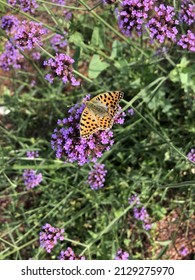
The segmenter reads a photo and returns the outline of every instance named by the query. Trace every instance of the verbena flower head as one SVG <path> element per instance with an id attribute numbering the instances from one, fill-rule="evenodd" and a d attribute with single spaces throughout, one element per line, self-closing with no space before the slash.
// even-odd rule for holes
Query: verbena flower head
<path id="1" fill-rule="evenodd" d="M 187 255 L 188 255 L 189 251 L 187 250 L 189 249 L 184 246 L 182 246 L 179 250 L 180 255 L 184 257 Z"/>
<path id="2" fill-rule="evenodd" d="M 8 3 L 13 6 L 17 6 L 16 5 L 20 7 L 20 9 L 24 11 L 25 12 L 34 13 L 36 8 L 38 8 L 39 5 L 37 4 L 36 0 L 8 0 Z"/>
<path id="3" fill-rule="evenodd" d="M 2 16 L 1 23 L 1 28 L 6 31 L 7 34 L 9 34 L 13 31 L 12 30 L 16 28 L 19 22 L 19 21 L 15 16 L 11 15 L 7 15 L 3 17 Z"/>
<path id="4" fill-rule="evenodd" d="M 15 43 L 16 41 L 16 46 L 22 50 L 28 49 L 29 50 L 30 50 L 37 46 L 42 45 L 42 41 L 41 43 L 42 37 L 45 33 L 46 35 L 47 30 L 44 28 L 43 28 L 41 23 L 37 23 L 32 21 L 29 22 L 25 20 L 19 24 L 17 29 L 16 30 L 14 37 Z"/>
<path id="5" fill-rule="evenodd" d="M 137 194 L 133 194 L 135 195 L 132 195 L 132 197 L 128 199 L 128 201 L 130 205 L 134 203 L 135 201 L 135 205 L 139 205 L 140 204 L 140 200 Z"/>
<path id="6" fill-rule="evenodd" d="M 130 198 L 128 200 L 130 205 L 134 203 L 135 203 L 135 205 L 133 209 L 134 214 L 134 218 L 140 221 L 142 221 L 142 225 L 145 230 L 150 230 L 152 226 L 152 224 L 150 224 L 149 219 L 149 215 L 146 209 L 145 208 L 145 207 L 140 208 L 138 205 L 140 205 L 140 200 L 137 194 L 134 195 Z"/>
<path id="7" fill-rule="evenodd" d="M 129 109 L 128 109 L 127 113 L 131 116 L 133 116 L 135 113 L 133 109 L 131 108 Z"/>
<path id="8" fill-rule="evenodd" d="M 55 57 L 50 59 L 46 61 L 44 61 L 44 65 L 47 66 L 49 66 L 51 68 L 52 72 L 51 74 L 47 74 L 45 78 L 47 80 L 51 83 L 52 83 L 55 77 L 57 77 L 61 78 L 64 83 L 70 82 L 73 86 L 77 86 L 80 85 L 80 82 L 76 80 L 72 72 L 73 68 L 72 67 L 73 62 L 74 64 L 74 60 L 70 57 L 69 56 L 62 53 L 58 54 L 58 52 Z"/>
<path id="9" fill-rule="evenodd" d="M 27 153 L 26 154 L 29 159 L 32 159 L 40 157 L 39 156 L 38 151 L 27 151 Z"/>
<path id="10" fill-rule="evenodd" d="M 177 45 L 181 46 L 182 48 L 190 51 L 195 52 L 195 33 L 193 33 L 190 29 L 189 31 L 188 29 L 187 34 L 182 35 L 180 39 L 177 43 Z"/>
<path id="11" fill-rule="evenodd" d="M 179 21 L 175 19 L 175 16 L 174 7 L 170 6 L 166 6 L 162 4 L 158 7 L 154 7 L 155 13 L 154 17 L 150 19 L 148 23 L 146 25 L 149 30 L 150 34 L 150 38 L 158 40 L 161 44 L 162 43 L 164 42 L 166 38 L 175 42 L 176 40 L 176 36 L 178 32 L 176 25 L 178 25 Z"/>
<path id="12" fill-rule="evenodd" d="M 96 190 L 103 187 L 105 182 L 105 177 L 107 173 L 107 170 L 105 170 L 105 165 L 103 164 L 95 163 L 93 168 L 94 169 L 89 172 L 88 180 L 89 186 L 90 184 L 91 189 Z"/>
<path id="13" fill-rule="evenodd" d="M 65 36 L 63 36 L 59 34 L 55 34 L 50 40 L 51 44 L 53 49 L 57 52 L 60 50 L 58 49 L 65 49 L 63 48 L 67 47 L 68 42 L 67 41 L 64 37 Z M 63 34 L 66 35 L 66 34 L 67 33 Z"/>
<path id="14" fill-rule="evenodd" d="M 121 9 L 118 13 L 118 17 L 119 27 L 123 33 L 127 36 L 131 36 L 132 35 L 132 31 L 135 30 L 137 31 L 138 35 L 141 35 L 143 31 L 143 25 L 145 21 L 148 17 L 148 13 L 153 7 L 155 0 L 123 0 L 121 3 L 122 8 Z"/>
<path id="15" fill-rule="evenodd" d="M 27 190 L 29 190 L 37 186 L 41 183 L 42 179 L 42 175 L 41 173 L 37 174 L 37 171 L 30 169 L 26 169 L 28 170 L 24 170 L 23 176 L 25 187 L 26 185 Z"/>
<path id="16" fill-rule="evenodd" d="M 57 228 L 53 227 L 48 223 L 47 223 L 41 228 L 44 230 L 40 232 L 40 238 L 39 236 L 40 245 L 43 249 L 44 248 L 49 254 L 54 247 L 57 244 L 58 240 L 63 241 L 64 239 L 63 233 L 64 235 L 64 229 Z"/>
<path id="17" fill-rule="evenodd" d="M 80 256 L 79 254 L 79 256 L 75 255 L 75 254 L 71 247 L 69 247 L 65 250 L 67 251 L 62 251 L 60 252 L 60 256 L 58 258 L 61 260 L 85 260 L 85 257 L 84 256 Z"/>
<path id="18" fill-rule="evenodd" d="M 145 208 L 145 207 L 140 208 L 140 209 L 136 207 L 135 206 L 133 210 L 134 212 L 134 218 L 143 222 L 143 224 L 142 224 L 144 229 L 146 230 L 150 230 L 152 226 L 149 222 L 149 216 L 146 209 Z"/>
<path id="19" fill-rule="evenodd" d="M 181 22 L 185 22 L 188 25 L 190 25 L 194 23 L 195 21 L 195 5 L 191 2 L 193 1 L 187 0 L 182 0 L 181 9 L 179 13 L 179 19 Z"/>
<path id="20" fill-rule="evenodd" d="M 24 56 L 20 53 L 18 49 L 16 48 L 8 41 L 5 45 L 4 50 L 0 56 L 0 67 L 5 71 L 9 71 L 13 68 L 14 69 L 19 69 L 23 66 L 22 65 L 24 58 Z"/>
<path id="21" fill-rule="evenodd" d="M 121 249 L 119 249 L 114 259 L 115 260 L 128 260 L 129 256 L 129 254 Z"/>
<path id="22" fill-rule="evenodd" d="M 110 130 L 106 130 L 100 131 L 100 130 L 96 133 L 92 135 L 87 139 L 80 138 L 79 125 L 81 115 L 85 107 L 85 103 L 81 105 L 77 104 L 70 108 L 68 112 L 69 116 L 68 117 L 58 121 L 59 127 L 55 129 L 52 135 L 52 139 L 51 143 L 52 147 L 56 152 L 56 158 L 65 158 L 67 162 L 73 162 L 77 161 L 80 166 L 88 162 L 96 162 L 96 160 L 102 156 L 104 152 L 110 150 L 110 148 L 114 143 L 113 136 L 113 132 Z M 89 100 L 91 95 L 87 95 L 83 101 Z"/>
<path id="23" fill-rule="evenodd" d="M 39 60 L 41 56 L 41 53 L 39 52 L 33 52 L 32 54 L 32 58 L 35 60 Z"/>
<path id="24" fill-rule="evenodd" d="M 189 153 L 187 155 L 188 159 L 192 162 L 195 163 L 195 149 L 191 149 Z"/>

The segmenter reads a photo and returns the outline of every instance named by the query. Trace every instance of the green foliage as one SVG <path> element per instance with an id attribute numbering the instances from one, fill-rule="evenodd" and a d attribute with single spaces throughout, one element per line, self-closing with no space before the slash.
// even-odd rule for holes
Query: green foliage
<path id="1" fill-rule="evenodd" d="M 0 259 L 57 259 L 61 250 L 65 250 L 69 245 L 78 254 L 84 255 L 88 259 L 113 259 L 119 247 L 130 254 L 130 259 L 162 259 L 167 257 L 170 246 L 175 245 L 178 238 L 185 236 L 186 245 L 188 240 L 186 233 L 191 230 L 189 226 L 193 221 L 194 203 L 194 165 L 186 156 L 194 144 L 195 125 L 194 127 L 195 69 L 192 54 L 166 42 L 169 49 L 168 54 L 157 55 L 156 52 L 161 46 L 149 44 L 144 37 L 126 38 L 118 29 L 118 25 L 111 5 L 104 7 L 100 5 L 93 10 L 86 9 L 82 1 L 78 1 L 78 10 L 69 8 L 73 15 L 70 22 L 65 21 L 60 9 L 53 4 L 49 5 L 41 1 L 37 14 L 31 15 L 17 10 L 18 17 L 43 21 L 51 33 L 44 37 L 40 60 L 32 60 L 30 52 L 24 52 L 26 56 L 24 68 L 5 72 L 1 70 L 0 101 L 0 160 L 1 164 L 0 175 L 1 184 L 0 205 L 1 214 Z M 126 115 L 124 124 L 113 126 L 115 144 L 98 161 L 106 165 L 107 173 L 104 188 L 92 191 L 87 180 L 89 172 L 93 167 L 93 162 L 82 166 L 57 159 L 51 147 L 51 136 L 59 119 L 67 118 L 70 107 L 77 103 L 81 104 L 83 97 L 90 92 L 92 96 L 108 90 L 120 90 L 124 92 L 124 98 L 120 104 Z M 59 50 L 74 58 L 74 75 L 81 80 L 81 87 L 75 87 L 63 84 L 60 79 L 50 85 L 44 78 L 46 70 L 43 66 L 43 61 L 56 54 L 48 40 L 56 33 L 62 34 L 67 31 L 68 48 Z M 50 223 L 53 227 L 65 228 L 65 240 L 57 244 L 50 255 L 41 249 L 39 243 L 39 234 L 44 223 Z M 141 206 L 146 208 L 153 226 L 152 231 L 145 231 L 141 222 L 134 218 L 133 205 L 129 205 L 128 198 L 135 194 L 139 195 Z M 22 175 L 25 169 L 32 169 L 42 173 L 43 179 L 40 185 L 27 192 Z M 161 236 L 159 223 L 170 217 L 171 212 L 179 213 L 174 223 L 170 223 L 170 229 L 179 234 L 175 236 L 170 235 Z M 12 11 L 8 5 L 0 1 L 0 11 L 4 15 Z M 39 158 L 30 160 L 25 154 L 29 151 L 39 151 Z M 7 35 L 1 30 L 2 42 L 7 40 Z M 126 111 L 131 108 L 135 109 L 134 117 Z M 4 44 L 0 42 L 0 51 L 3 52 Z M 35 80 L 35 85 L 30 84 Z"/>

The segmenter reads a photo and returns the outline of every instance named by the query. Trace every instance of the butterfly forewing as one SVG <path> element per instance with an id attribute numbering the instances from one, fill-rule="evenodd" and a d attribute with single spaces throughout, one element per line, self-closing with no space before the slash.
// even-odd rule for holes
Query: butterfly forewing
<path id="1" fill-rule="evenodd" d="M 81 116 L 80 123 L 80 134 L 82 138 L 87 138 L 91 135 L 99 130 L 104 130 L 108 129 L 112 127 L 114 118 L 118 110 L 118 105 L 120 101 L 123 97 L 123 93 L 119 91 L 114 91 L 116 92 L 108 92 L 102 93 L 91 99 L 90 101 L 86 102 L 86 107 L 83 112 Z"/>
<path id="2" fill-rule="evenodd" d="M 99 101 L 100 102 L 105 106 L 106 104 L 108 112 L 108 113 L 111 117 L 115 117 L 114 116 L 118 110 L 118 105 L 120 101 L 123 97 L 123 92 L 118 91 L 110 92 L 111 91 L 100 94 L 92 99 L 91 98 L 91 102 L 95 101 Z"/>

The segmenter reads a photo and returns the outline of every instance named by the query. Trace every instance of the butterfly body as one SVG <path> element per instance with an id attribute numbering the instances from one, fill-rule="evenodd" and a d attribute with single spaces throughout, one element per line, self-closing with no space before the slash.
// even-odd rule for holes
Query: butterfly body
<path id="1" fill-rule="evenodd" d="M 99 130 L 105 130 L 111 128 L 113 124 L 114 118 L 116 114 L 118 111 L 118 106 L 119 102 L 123 97 L 123 93 L 119 91 L 114 91 L 116 92 L 108 92 L 102 93 L 98 95 L 90 100 L 85 102 L 86 106 L 81 116 L 80 123 L 80 136 L 83 138 L 87 138 L 91 135 Z"/>
<path id="2" fill-rule="evenodd" d="M 108 111 L 108 107 L 104 104 L 103 105 L 100 101 L 96 100 L 93 100 L 95 101 L 88 101 L 85 103 L 87 108 L 93 112 L 94 114 L 99 116 L 100 117 L 106 117 L 104 116 L 109 115 Z"/>

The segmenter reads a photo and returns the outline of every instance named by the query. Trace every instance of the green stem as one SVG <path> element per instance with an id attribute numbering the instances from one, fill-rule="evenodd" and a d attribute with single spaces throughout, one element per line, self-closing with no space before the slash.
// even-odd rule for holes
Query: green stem
<path id="1" fill-rule="evenodd" d="M 85 76 L 79 72 L 73 69 L 72 72 L 82 78 L 86 81 L 90 83 L 93 83 L 93 81 Z"/>

